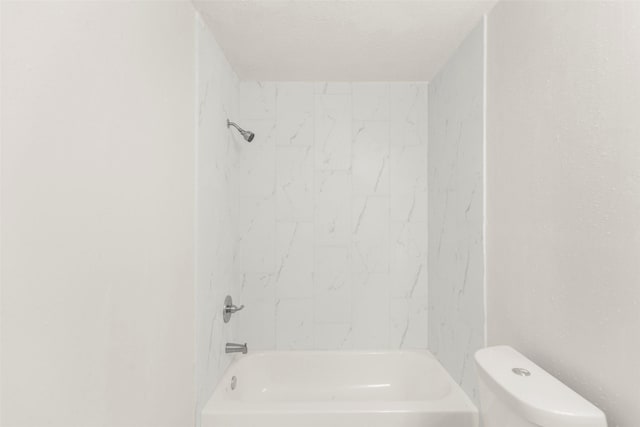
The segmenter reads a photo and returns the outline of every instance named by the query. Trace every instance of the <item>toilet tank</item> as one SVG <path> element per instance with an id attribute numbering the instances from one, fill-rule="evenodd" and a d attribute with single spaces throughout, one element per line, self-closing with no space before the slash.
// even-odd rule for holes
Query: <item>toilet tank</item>
<path id="1" fill-rule="evenodd" d="M 607 427 L 606 418 L 603 412 L 551 375 L 509 346 L 495 346 L 476 351 L 475 357 L 480 389 L 480 415 L 484 427 Z"/>

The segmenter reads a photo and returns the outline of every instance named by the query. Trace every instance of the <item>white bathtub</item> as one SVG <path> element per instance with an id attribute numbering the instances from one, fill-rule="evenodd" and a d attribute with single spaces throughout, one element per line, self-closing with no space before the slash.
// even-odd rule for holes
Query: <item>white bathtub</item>
<path id="1" fill-rule="evenodd" d="M 464 393 L 429 352 L 399 351 L 371 352 L 337 352 L 262 352 L 240 357 L 230 366 L 203 410 L 201 427 L 472 427 L 478 427 L 478 414 L 476 408 Z"/>

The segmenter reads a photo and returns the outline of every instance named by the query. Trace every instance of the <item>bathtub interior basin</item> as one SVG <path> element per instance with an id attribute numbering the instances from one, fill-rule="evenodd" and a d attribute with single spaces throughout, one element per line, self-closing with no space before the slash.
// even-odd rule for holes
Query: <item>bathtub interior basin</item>
<path id="1" fill-rule="evenodd" d="M 478 411 L 465 394 L 430 353 L 425 351 L 326 351 L 293 351 L 289 352 L 262 352 L 241 356 L 228 368 L 202 413 L 202 427 L 247 427 L 251 426 L 308 427 L 332 426 L 339 427 L 363 425 L 370 427 L 478 427 Z"/>

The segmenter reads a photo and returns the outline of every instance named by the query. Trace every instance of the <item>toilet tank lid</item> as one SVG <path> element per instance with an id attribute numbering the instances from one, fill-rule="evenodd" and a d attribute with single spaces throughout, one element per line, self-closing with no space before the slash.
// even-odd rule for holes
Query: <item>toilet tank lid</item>
<path id="1" fill-rule="evenodd" d="M 592 427 L 607 427 L 606 418 L 603 412 L 564 384 L 511 347 L 507 346 L 496 346 L 483 349 L 476 352 L 475 357 L 478 372 L 492 392 L 512 405 L 516 411 L 529 421 L 543 427 L 565 427 L 569 426 Z"/>

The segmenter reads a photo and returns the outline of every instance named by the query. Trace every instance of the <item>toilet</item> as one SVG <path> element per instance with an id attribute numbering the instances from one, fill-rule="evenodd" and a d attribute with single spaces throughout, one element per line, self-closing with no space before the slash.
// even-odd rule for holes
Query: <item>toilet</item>
<path id="1" fill-rule="evenodd" d="M 475 355 L 480 391 L 480 415 L 483 427 L 607 427 L 606 417 L 603 412 L 564 384 L 509 346 L 496 346 L 479 350 Z"/>

